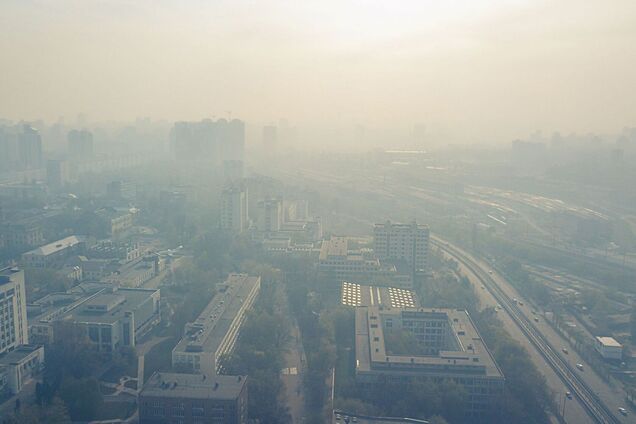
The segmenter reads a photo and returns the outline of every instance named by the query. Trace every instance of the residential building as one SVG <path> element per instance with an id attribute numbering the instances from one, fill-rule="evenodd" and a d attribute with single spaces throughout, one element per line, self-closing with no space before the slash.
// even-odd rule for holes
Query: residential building
<path id="1" fill-rule="evenodd" d="M 2 325 L 0 325 L 0 354 L 13 350 L 18 346 L 29 343 L 25 288 L 24 271 L 14 267 L 0 269 L 0 316 Z"/>
<path id="2" fill-rule="evenodd" d="M 241 183 L 232 184 L 224 189 L 222 193 L 221 206 L 221 228 L 232 231 L 236 233 L 240 233 L 248 229 L 248 194 L 247 187 Z"/>
<path id="3" fill-rule="evenodd" d="M 493 402 L 504 393 L 504 377 L 466 311 L 457 309 L 409 308 L 393 308 L 385 306 L 356 307 L 355 322 L 356 356 L 356 380 L 364 394 L 378 385 L 394 382 L 401 384 L 412 382 L 439 382 L 450 379 L 467 391 L 467 403 L 466 416 L 474 422 L 486 422 L 493 412 Z M 417 348 L 412 352 L 395 352 L 392 340 L 400 339 L 402 331 L 408 333 L 416 340 Z"/>
<path id="4" fill-rule="evenodd" d="M 188 374 L 155 372 L 144 385 L 139 394 L 139 424 L 201 424 L 208 423 L 231 424 L 246 424 L 248 419 L 248 385 L 246 376 L 212 375 Z"/>
<path id="5" fill-rule="evenodd" d="M 71 158 L 84 161 L 92 158 L 94 153 L 93 140 L 93 136 L 91 132 L 86 130 L 70 130 L 67 136 L 68 144 L 68 153 Z"/>
<path id="6" fill-rule="evenodd" d="M 415 220 L 409 224 L 392 223 L 388 221 L 384 224 L 376 224 L 374 228 L 374 253 L 376 257 L 382 261 L 391 262 L 405 262 L 413 275 L 427 269 L 427 261 L 429 241 L 429 228 L 424 225 L 418 225 Z"/>
<path id="7" fill-rule="evenodd" d="M 43 370 L 44 366 L 44 347 L 32 345 L 20 345 L 15 349 L 0 356 L 0 374 L 4 374 L 6 387 L 11 394 L 16 394 L 20 392 L 25 384 L 29 382 L 33 377 Z M 0 389 L 3 383 L 0 380 Z"/>
<path id="8" fill-rule="evenodd" d="M 83 237 L 73 235 L 37 248 L 27 252 L 22 255 L 22 262 L 24 267 L 29 268 L 47 268 L 51 267 L 56 263 L 70 256 L 79 252 L 84 248 L 85 242 Z"/>
<path id="9" fill-rule="evenodd" d="M 18 152 L 21 169 L 31 170 L 29 169 L 38 169 L 43 167 L 42 146 L 42 141 L 38 130 L 28 125 L 23 125 L 22 130 L 18 135 Z"/>
<path id="10" fill-rule="evenodd" d="M 622 360 L 623 346 L 617 341 L 612 337 L 596 337 L 594 345 L 597 351 L 604 359 L 611 360 Z"/>
<path id="11" fill-rule="evenodd" d="M 47 183 L 50 188 L 61 188 L 70 182 L 70 170 L 68 164 L 65 160 L 55 159 L 48 159 L 46 168 L 47 172 Z"/>
<path id="12" fill-rule="evenodd" d="M 407 272 L 400 272 L 396 266 L 391 264 L 381 264 L 371 250 L 350 250 L 348 246 L 348 238 L 332 236 L 330 240 L 324 240 L 321 247 L 318 265 L 318 272 L 321 277 L 335 282 L 339 288 L 342 281 L 368 281 L 377 286 L 390 286 L 404 288 L 411 288 L 413 280 L 411 275 Z"/>
<path id="13" fill-rule="evenodd" d="M 225 282 L 219 287 L 219 291 L 194 322 L 186 324 L 183 337 L 172 352 L 172 366 L 176 368 L 213 376 L 222 366 L 219 361 L 222 356 L 233 351 L 241 327 L 260 290 L 261 277 L 251 277 L 245 274 L 230 274 Z"/>
<path id="14" fill-rule="evenodd" d="M 102 352 L 112 352 L 124 347 L 134 347 L 139 339 L 160 322 L 160 289 L 124 288 L 110 287 L 102 289 L 92 295 L 83 297 L 79 300 L 56 311 L 52 311 L 41 317 L 39 321 L 31 325 L 31 332 L 36 333 L 43 338 L 48 337 L 47 343 L 56 339 L 57 324 L 70 323 L 86 331 L 90 343 L 95 350 Z"/>
<path id="15" fill-rule="evenodd" d="M 260 232 L 267 233 L 276 232 L 280 230 L 283 223 L 283 218 L 282 201 L 279 199 L 266 199 L 258 202 L 256 206 L 256 229 Z"/>
<path id="16" fill-rule="evenodd" d="M 229 121 L 222 119 L 215 121 L 207 119 L 199 122 L 176 122 L 171 131 L 171 149 L 177 159 L 185 159 L 208 160 L 220 165 L 226 160 L 237 160 L 242 161 L 244 156 L 245 134 L 245 126 L 244 122 L 236 119 Z"/>

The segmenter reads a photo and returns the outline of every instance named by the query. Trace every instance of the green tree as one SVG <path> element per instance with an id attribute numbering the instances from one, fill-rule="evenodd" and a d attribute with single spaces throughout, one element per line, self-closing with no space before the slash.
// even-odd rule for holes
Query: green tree
<path id="1" fill-rule="evenodd" d="M 103 402 L 103 398 L 99 388 L 99 382 L 93 378 L 88 378 L 78 379 L 71 377 L 67 377 L 63 381 L 59 391 L 60 396 L 64 401 L 68 407 L 71 418 L 75 421 L 85 421 L 94 419 L 98 410 Z"/>

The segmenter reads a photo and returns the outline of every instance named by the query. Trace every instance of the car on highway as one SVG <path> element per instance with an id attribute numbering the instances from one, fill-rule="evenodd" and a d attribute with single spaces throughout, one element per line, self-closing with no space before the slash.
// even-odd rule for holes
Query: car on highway
<path id="1" fill-rule="evenodd" d="M 628 415 L 628 411 L 623 407 L 619 407 L 618 409 L 620 413 L 624 416 L 627 416 Z"/>
<path id="2" fill-rule="evenodd" d="M 538 317 L 534 317 L 534 321 L 538 323 L 539 322 L 539 318 Z"/>
<path id="3" fill-rule="evenodd" d="M 567 355 L 569 352 L 567 348 L 563 347 L 562 350 L 563 353 Z"/>
<path id="4" fill-rule="evenodd" d="M 521 301 L 520 301 L 517 303 L 521 306 L 522 306 L 525 304 Z"/>
<path id="5" fill-rule="evenodd" d="M 489 270 L 489 274 L 492 275 L 493 273 L 493 271 L 491 270 Z"/>
<path id="6" fill-rule="evenodd" d="M 566 397 L 571 400 L 572 398 L 572 393 L 569 391 L 566 392 Z"/>
<path id="7" fill-rule="evenodd" d="M 581 363 L 577 363 L 576 365 L 577 369 L 580 369 L 578 370 L 583 371 L 584 368 L 582 364 Z"/>

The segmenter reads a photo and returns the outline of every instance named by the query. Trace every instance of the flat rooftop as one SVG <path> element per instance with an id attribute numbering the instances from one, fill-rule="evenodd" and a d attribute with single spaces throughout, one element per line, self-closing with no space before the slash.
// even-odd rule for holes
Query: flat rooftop
<path id="1" fill-rule="evenodd" d="M 32 250 L 25 253 L 25 255 L 32 255 L 47 256 L 70 247 L 72 247 L 82 242 L 84 240 L 79 236 L 73 235 L 45 245 Z"/>
<path id="2" fill-rule="evenodd" d="M 194 322 L 187 324 L 188 331 L 173 350 L 177 352 L 215 352 L 231 326 L 245 300 L 253 289 L 260 281 L 260 277 L 251 277 L 245 274 L 230 274 L 224 284 L 225 290 L 217 293 L 199 316 Z"/>
<path id="3" fill-rule="evenodd" d="M 160 397 L 181 398 L 234 400 L 238 397 L 246 383 L 247 377 L 243 376 L 214 375 L 210 376 L 198 374 L 167 373 L 163 372 L 159 373 L 155 372 L 144 385 L 140 393 L 140 397 Z"/>
<path id="4" fill-rule="evenodd" d="M 18 364 L 35 352 L 42 348 L 42 346 L 32 345 L 20 345 L 15 349 L 1 356 L 0 357 L 0 365 L 13 365 Z"/>
<path id="5" fill-rule="evenodd" d="M 348 241 L 346 237 L 331 237 L 331 240 L 323 240 L 319 260 L 325 260 L 329 257 L 336 256 L 347 256 L 348 250 Z"/>
<path id="6" fill-rule="evenodd" d="M 616 340 L 612 337 L 596 337 L 596 338 L 603 346 L 608 347 L 622 347 L 622 345 Z"/>
<path id="7" fill-rule="evenodd" d="M 77 306 L 63 314 L 60 319 L 83 323 L 97 323 L 112 324 L 123 318 L 126 311 L 134 311 L 142 305 L 154 293 L 159 289 L 124 288 L 119 288 L 114 292 L 103 292 L 89 299 L 88 301 L 80 303 Z M 109 305 L 112 307 L 102 310 L 87 310 L 89 307 L 97 305 Z"/>
<path id="8" fill-rule="evenodd" d="M 385 305 L 393 308 L 416 307 L 420 306 L 416 293 L 410 290 L 392 287 L 383 287 L 371 285 L 365 285 L 349 282 L 343 282 L 341 290 L 341 304 L 345 306 L 354 306 L 352 307 L 364 306 Z"/>
<path id="9" fill-rule="evenodd" d="M 429 375 L 478 375 L 496 378 L 504 378 L 502 374 L 466 311 L 457 309 L 423 308 L 392 308 L 384 306 L 356 307 L 355 323 L 356 351 L 356 373 L 384 372 Z M 382 318 L 389 315 L 393 320 L 402 319 L 403 314 L 422 314 L 436 320 L 446 320 L 457 350 L 440 350 L 438 355 L 400 355 L 388 354 L 385 344 Z"/>

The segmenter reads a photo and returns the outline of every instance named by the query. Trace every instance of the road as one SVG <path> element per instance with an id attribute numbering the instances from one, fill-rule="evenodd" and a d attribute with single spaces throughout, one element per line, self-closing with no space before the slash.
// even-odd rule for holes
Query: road
<path id="1" fill-rule="evenodd" d="M 504 322 L 512 320 L 518 331 L 511 331 L 512 327 L 508 324 L 506 327 L 513 337 L 530 342 L 528 349 L 533 361 L 544 364 L 539 365 L 552 389 L 561 394 L 569 390 L 575 395 L 572 400 L 565 400 L 565 418 L 568 423 L 591 422 L 608 423 L 632 422 L 631 417 L 622 417 L 616 413 L 620 403 L 621 395 L 619 390 L 610 388 L 587 367 L 584 381 L 583 373 L 572 366 L 581 360 L 575 352 L 565 355 L 559 350 L 563 345 L 562 339 L 542 320 L 534 324 L 530 322 L 533 316 L 524 299 L 497 273 L 488 274 L 489 265 L 469 255 L 462 250 L 448 244 L 435 241 L 435 244 L 460 262 L 463 272 L 480 285 L 476 290 L 480 295 L 480 301 L 500 303 L 503 309 L 498 313 Z M 515 298 L 524 303 L 520 307 L 510 300 Z M 610 392 L 598 392 L 606 387 Z M 563 396 L 559 396 L 557 400 L 563 402 Z M 549 337 L 551 330 L 555 338 Z M 480 268 L 479 273 L 475 267 Z"/>
<path id="2" fill-rule="evenodd" d="M 285 395 L 290 414 L 292 418 L 292 423 L 302 423 L 304 420 L 304 400 L 302 388 L 302 372 L 304 360 L 304 353 L 301 341 L 300 332 L 295 320 L 294 319 L 290 333 L 291 338 L 290 347 L 286 353 L 284 358 L 285 364 L 283 370 L 281 370 L 281 377 L 285 387 Z"/>

